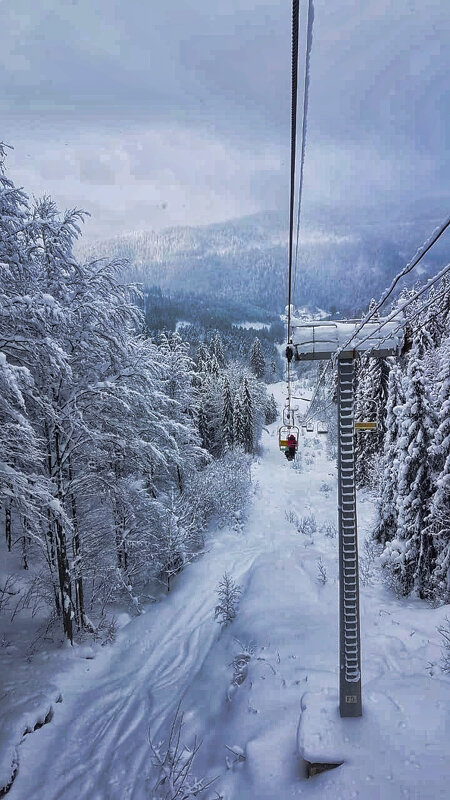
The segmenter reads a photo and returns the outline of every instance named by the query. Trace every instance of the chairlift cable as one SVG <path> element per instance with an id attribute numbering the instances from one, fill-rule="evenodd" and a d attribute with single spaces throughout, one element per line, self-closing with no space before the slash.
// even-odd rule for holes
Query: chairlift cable
<path id="1" fill-rule="evenodd" d="M 331 365 L 331 362 L 326 362 L 322 369 L 322 370 L 319 374 L 313 394 L 309 402 L 309 407 L 305 417 L 304 416 L 303 421 L 307 421 L 311 412 L 312 407 L 324 378 L 327 372 Z"/>
<path id="2" fill-rule="evenodd" d="M 345 350 L 362 328 L 370 321 L 392 293 L 399 281 L 406 275 L 412 271 L 443 234 L 450 225 L 450 217 L 447 217 L 444 223 L 434 231 L 431 235 L 416 252 L 414 256 L 402 270 L 396 275 L 388 289 L 387 288 L 381 298 L 372 310 L 368 313 L 357 327 L 348 341 L 344 345 L 340 347 L 335 356 L 337 358 L 341 352 Z"/>
<path id="3" fill-rule="evenodd" d="M 399 307 L 393 310 L 386 318 L 382 320 L 377 328 L 358 342 L 358 346 L 360 346 L 368 340 L 372 338 L 389 322 L 396 321 L 396 317 L 419 298 L 424 292 L 428 291 L 431 287 L 445 276 L 450 270 L 450 264 L 448 264 L 443 268 L 425 284 L 419 289 Z M 394 334 L 390 333 L 381 341 L 384 342 Z M 406 325 L 406 321 L 399 326 L 396 332 Z"/>
<path id="4" fill-rule="evenodd" d="M 299 27 L 299 0 L 293 0 L 292 7 L 292 53 L 291 76 L 291 147 L 290 170 L 290 197 L 289 230 L 288 275 L 288 302 L 287 325 L 287 338 L 289 343 L 291 338 L 291 314 L 292 292 L 292 268 L 295 189 L 296 136 L 297 134 L 297 106 L 298 84 L 298 49 Z M 290 364 L 288 361 L 287 370 L 287 398 L 288 416 L 290 419 L 291 413 L 290 388 Z"/>
<path id="5" fill-rule="evenodd" d="M 298 194 L 297 209 L 297 221 L 296 242 L 293 283 L 293 293 L 295 297 L 299 243 L 299 233 L 300 227 L 304 168 L 306 145 L 308 105 L 309 95 L 310 73 L 310 59 L 312 43 L 312 36 L 314 16 L 314 11 L 313 0 L 308 0 L 307 23 L 304 78 L 303 95 L 302 126 L 301 141 L 301 151 Z"/>
<path id="6" fill-rule="evenodd" d="M 406 327 L 413 320 L 420 316 L 423 312 L 441 299 L 446 295 L 448 290 L 446 289 L 436 295 L 426 303 L 422 305 L 410 316 L 401 321 L 401 322 L 394 332 L 387 335 L 379 342 L 377 342 L 377 348 L 391 337 L 395 336 L 398 332 Z M 428 320 L 425 320 L 423 324 L 414 330 L 421 330 L 426 325 Z M 364 352 L 364 356 L 370 355 L 374 348 Z M 438 312 L 428 319 L 433 319 L 438 316 L 440 312 Z M 449 264 L 446 271 L 450 271 L 450 264 Z M 407 306 L 405 306 L 400 310 L 402 311 Z M 425 288 L 429 289 L 428 284 Z M 412 300 L 416 300 L 415 296 Z"/>
<path id="7" fill-rule="evenodd" d="M 288 342 L 290 341 L 291 321 L 292 279 L 293 241 L 294 217 L 295 189 L 296 134 L 297 134 L 297 106 L 298 84 L 298 49 L 299 27 L 299 0 L 293 0 L 292 7 L 292 70 L 291 93 L 291 151 L 290 174 L 290 207 L 289 230 L 289 255 L 288 278 L 288 315 L 287 326 Z"/>

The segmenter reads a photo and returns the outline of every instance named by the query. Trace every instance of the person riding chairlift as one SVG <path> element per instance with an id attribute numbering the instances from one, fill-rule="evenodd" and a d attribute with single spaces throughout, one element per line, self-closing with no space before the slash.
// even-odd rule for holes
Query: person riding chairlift
<path id="1" fill-rule="evenodd" d="M 293 460 L 295 457 L 297 442 L 296 438 L 294 434 L 289 434 L 287 441 L 287 446 L 285 450 L 285 455 L 288 460 Z"/>

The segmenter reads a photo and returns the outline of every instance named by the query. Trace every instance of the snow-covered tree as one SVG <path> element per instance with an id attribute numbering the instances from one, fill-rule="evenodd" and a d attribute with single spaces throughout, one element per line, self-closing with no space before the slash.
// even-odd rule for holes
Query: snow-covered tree
<path id="1" fill-rule="evenodd" d="M 356 479 L 359 486 L 369 485 L 372 469 L 373 459 L 381 452 L 385 426 L 384 420 L 385 416 L 387 392 L 386 368 L 382 359 L 369 358 L 363 361 L 358 371 L 358 376 L 355 400 L 355 420 L 376 421 L 376 430 L 367 432 L 363 431 L 356 433 Z"/>
<path id="2" fill-rule="evenodd" d="M 222 425 L 222 433 L 223 449 L 226 450 L 232 448 L 234 443 L 233 403 L 230 386 L 227 376 L 225 377 L 223 385 L 222 417 L 221 423 Z"/>
<path id="3" fill-rule="evenodd" d="M 450 336 L 443 343 L 441 349 L 441 366 L 438 378 L 439 387 L 438 402 L 438 420 L 432 450 L 432 454 L 435 460 L 436 477 L 435 488 L 431 501 L 430 510 L 430 515 L 427 521 L 430 532 L 433 536 L 436 552 L 436 563 L 432 580 L 434 591 L 437 597 L 448 603 L 450 596 Z"/>
<path id="4" fill-rule="evenodd" d="M 162 581 L 168 592 L 170 592 L 172 578 L 177 574 L 193 559 L 195 552 L 194 524 L 188 518 L 183 508 L 183 504 L 176 500 L 173 494 L 165 501 L 159 503 L 159 512 L 160 520 L 152 538 L 153 559 L 156 576 Z"/>
<path id="5" fill-rule="evenodd" d="M 217 331 L 210 344 L 210 354 L 214 355 L 220 368 L 224 368 L 226 363 L 223 344 L 222 338 L 218 331 Z"/>
<path id="6" fill-rule="evenodd" d="M 239 394 L 236 400 L 234 410 L 234 421 L 235 419 L 234 433 L 235 443 L 243 447 L 244 451 L 252 454 L 254 445 L 254 431 L 253 404 L 247 377 L 244 377 L 240 389 Z"/>
<path id="7" fill-rule="evenodd" d="M 271 394 L 266 403 L 265 408 L 265 423 L 270 424 L 276 421 L 278 417 L 278 410 L 276 402 L 273 394 Z"/>
<path id="8" fill-rule="evenodd" d="M 415 588 L 421 598 L 429 594 L 430 577 L 434 566 L 435 552 L 434 543 L 425 521 L 429 512 L 432 482 L 432 471 L 428 456 L 436 425 L 435 413 L 430 400 L 428 387 L 424 378 L 424 348 L 421 340 L 416 338 L 409 359 L 406 377 L 405 399 L 399 419 L 400 437 L 398 441 L 398 493 L 397 510 L 398 514 L 396 535 L 388 544 L 383 555 L 383 562 L 395 576 L 399 589 L 403 595 L 407 595 Z"/>
<path id="9" fill-rule="evenodd" d="M 218 597 L 218 603 L 215 608 L 215 619 L 219 621 L 222 625 L 227 625 L 233 621 L 237 615 L 240 596 L 242 591 L 231 576 L 225 572 L 216 590 Z"/>
<path id="10" fill-rule="evenodd" d="M 260 379 L 264 376 L 266 367 L 264 358 L 261 349 L 261 344 L 259 338 L 255 337 L 251 348 L 250 355 L 250 367 L 256 378 Z"/>
<path id="11" fill-rule="evenodd" d="M 195 473 L 191 476 L 188 488 L 193 517 L 198 520 L 201 527 L 205 527 L 212 518 L 219 526 L 228 525 L 239 527 L 243 521 L 250 494 L 251 483 L 250 466 L 250 456 L 245 456 L 236 449 L 225 453 L 220 459 L 214 459 L 200 472 Z"/>
<path id="12" fill-rule="evenodd" d="M 370 301 L 368 311 L 369 314 L 373 313 L 373 315 L 372 319 L 376 320 L 379 319 L 379 311 L 375 310 L 377 306 L 377 301 L 373 297 Z"/>
<path id="13" fill-rule="evenodd" d="M 183 492 L 184 474 L 187 469 L 193 469 L 201 460 L 201 451 L 196 440 L 195 424 L 194 420 L 197 415 L 198 393 L 194 379 L 194 364 L 189 354 L 189 345 L 175 332 L 170 337 L 162 335 L 159 348 L 163 356 L 163 369 L 165 393 L 170 400 L 166 410 L 167 416 L 166 428 L 168 433 L 172 438 L 175 446 L 170 467 L 175 476 L 179 491 Z"/>
<path id="14" fill-rule="evenodd" d="M 196 365 L 190 358 L 189 347 L 178 334 L 165 333 L 157 344 L 144 335 L 143 303 L 133 288 L 125 285 L 121 277 L 122 262 L 103 259 L 84 263 L 74 256 L 74 244 L 80 234 L 83 213 L 75 209 L 61 214 L 49 197 L 30 203 L 24 193 L 16 189 L 3 172 L 4 148 L 0 145 L 0 479 L 0 498 L 8 548 L 21 552 L 25 569 L 33 563 L 46 599 L 51 598 L 67 639 L 72 641 L 76 630 L 95 628 L 89 617 L 123 594 L 138 612 L 148 578 L 159 576 L 169 588 L 172 575 L 191 559 L 201 545 L 204 526 L 211 517 L 238 525 L 249 493 L 249 458 L 239 451 L 223 453 L 223 413 L 227 405 L 228 438 L 235 436 L 230 417 L 231 403 L 236 394 L 244 412 L 241 416 L 242 444 L 258 440 L 266 401 L 265 389 L 239 365 L 223 366 L 223 345 L 217 333 L 210 349 L 200 344 Z"/>
<path id="15" fill-rule="evenodd" d="M 242 410 L 242 406 L 240 393 L 237 393 L 234 400 L 233 409 L 233 438 L 235 445 L 243 447 L 245 433 L 244 420 Z"/>
<path id="16" fill-rule="evenodd" d="M 374 535 L 377 540 L 383 545 L 395 536 L 398 516 L 397 504 L 398 470 L 399 466 L 398 453 L 398 442 L 400 434 L 399 420 L 405 398 L 403 391 L 401 370 L 397 364 L 393 364 L 390 369 L 388 385 L 388 394 L 385 425 L 386 429 L 381 465 L 380 496 L 378 502 L 378 517 Z"/>

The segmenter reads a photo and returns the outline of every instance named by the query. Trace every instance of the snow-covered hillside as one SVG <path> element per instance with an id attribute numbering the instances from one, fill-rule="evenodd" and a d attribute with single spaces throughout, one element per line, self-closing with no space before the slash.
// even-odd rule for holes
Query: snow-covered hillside
<path id="1" fill-rule="evenodd" d="M 11 758 L 17 745 L 18 771 L 8 796 L 11 800 L 151 800 L 155 774 L 149 738 L 155 743 L 167 737 L 179 702 L 184 713 L 182 740 L 187 745 L 203 740 L 192 769 L 198 778 L 218 779 L 202 796 L 227 800 L 274 800 L 293 798 L 385 800 L 437 800 L 448 796 L 447 780 L 450 680 L 439 670 L 440 644 L 436 627 L 445 618 L 445 607 L 434 609 L 420 600 L 396 600 L 377 579 L 376 562 L 362 545 L 362 581 L 363 718 L 340 721 L 337 709 L 337 614 L 338 608 L 335 465 L 326 454 L 326 438 L 305 433 L 300 442 L 298 464 L 290 465 L 278 449 L 277 422 L 264 432 L 262 456 L 253 464 L 251 509 L 244 527 L 211 531 L 206 554 L 177 577 L 170 595 L 121 628 L 117 641 L 109 647 L 78 646 L 47 658 L 42 653 L 18 669 L 14 648 L 2 648 L 2 696 L 7 698 L 6 724 L 2 723 L 2 752 Z M 215 621 L 216 587 L 225 570 L 243 588 L 237 618 L 224 629 Z M 310 760 L 343 760 L 339 768 L 306 780 L 302 753 Z M 359 501 L 360 538 L 363 543 L 371 525 L 373 508 L 369 495 L 361 493 Z M 47 717 L 47 723 L 21 740 L 24 729 Z M 281 406 L 285 390 L 282 383 L 270 387 Z M 3 761 L 1 778 L 9 765 Z"/>
<path id="2" fill-rule="evenodd" d="M 169 228 L 162 231 L 138 231 L 86 246 L 78 245 L 78 253 L 84 258 L 102 257 L 128 259 L 127 278 L 148 286 L 157 285 L 166 290 L 175 291 L 184 290 L 236 302 L 246 302 L 273 311 L 279 311 L 281 297 L 286 297 L 287 255 L 288 236 L 286 218 L 275 211 L 264 213 L 207 226 Z M 374 216 L 365 211 L 358 220 L 339 219 L 335 214 L 330 218 L 329 210 L 323 209 L 308 220 L 301 233 L 294 301 L 297 297 L 302 304 L 340 310 L 347 314 L 365 307 L 371 299 L 382 291 L 405 261 L 413 255 L 422 234 L 423 222 L 413 225 Z M 438 247 L 423 264 L 424 274 L 442 258 Z M 347 281 L 350 268 L 352 279 Z M 428 225 L 440 222 L 438 218 Z"/>

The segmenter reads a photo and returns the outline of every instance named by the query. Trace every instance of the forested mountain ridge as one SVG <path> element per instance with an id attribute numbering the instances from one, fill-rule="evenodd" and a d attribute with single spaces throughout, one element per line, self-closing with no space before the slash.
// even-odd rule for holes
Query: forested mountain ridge
<path id="1" fill-rule="evenodd" d="M 79 251 L 81 258 L 103 256 L 125 258 L 130 261 L 125 279 L 142 283 L 146 286 L 157 285 L 166 290 L 179 290 L 188 285 L 192 292 L 256 305 L 271 311 L 279 311 L 286 297 L 287 255 L 288 232 L 286 219 L 278 212 L 265 212 L 243 218 L 206 226 L 169 228 L 159 232 L 139 231 L 87 246 Z M 301 234 L 294 300 L 302 305 L 315 305 L 352 314 L 364 308 L 372 297 L 382 291 L 399 268 L 409 260 L 423 240 L 440 221 L 439 213 L 431 208 L 426 218 L 418 219 L 406 212 L 402 220 L 387 213 L 376 216 L 366 208 L 356 220 L 322 207 L 306 218 Z M 423 271 L 432 270 L 440 263 L 439 247 L 424 262 Z"/>

